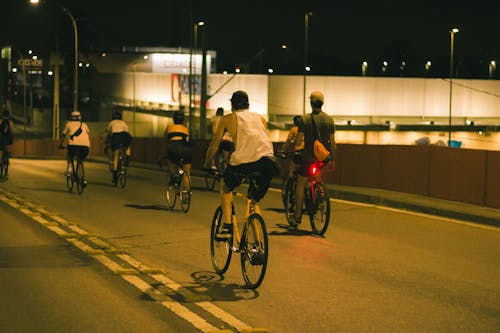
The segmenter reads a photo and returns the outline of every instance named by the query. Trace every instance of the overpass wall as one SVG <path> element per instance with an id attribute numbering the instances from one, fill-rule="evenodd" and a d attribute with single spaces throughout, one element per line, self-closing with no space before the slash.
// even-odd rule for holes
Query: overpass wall
<path id="1" fill-rule="evenodd" d="M 486 206 L 500 208 L 500 151 L 473 150 L 434 146 L 374 145 L 338 144 L 335 173 L 325 173 L 325 180 L 329 183 L 343 185 L 378 188 Z M 131 162 L 151 163 L 155 164 L 163 149 L 161 138 L 135 138 L 132 143 L 133 154 Z M 50 139 L 26 140 L 26 156 L 34 157 L 55 156 L 65 157 L 65 151 L 57 148 L 58 142 Z M 193 168 L 201 169 L 209 141 L 200 141 L 195 145 Z M 100 157 L 104 156 L 100 137 L 93 137 L 89 157 Z M 24 155 L 24 144 L 22 140 L 18 140 L 9 148 L 14 157 Z M 287 166 L 282 162 L 282 172 L 286 172 Z M 281 143 L 274 143 L 277 150 Z"/>

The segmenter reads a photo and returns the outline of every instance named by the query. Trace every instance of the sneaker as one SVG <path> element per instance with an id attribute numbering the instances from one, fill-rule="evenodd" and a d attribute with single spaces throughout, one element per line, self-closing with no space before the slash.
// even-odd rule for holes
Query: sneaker
<path id="1" fill-rule="evenodd" d="M 217 232 L 216 237 L 220 239 L 229 239 L 232 237 L 233 233 L 233 225 L 231 224 L 226 224 L 224 223 L 221 229 Z"/>
<path id="2" fill-rule="evenodd" d="M 87 182 L 88 181 L 84 180 L 82 182 L 82 186 L 84 189 L 87 185 Z"/>
<path id="3" fill-rule="evenodd" d="M 113 176 L 112 180 L 113 184 L 117 184 L 118 180 L 118 174 L 117 172 L 113 172 Z"/>
<path id="4" fill-rule="evenodd" d="M 67 177 L 71 176 L 71 172 L 67 171 L 66 172 L 65 170 L 64 175 Z"/>

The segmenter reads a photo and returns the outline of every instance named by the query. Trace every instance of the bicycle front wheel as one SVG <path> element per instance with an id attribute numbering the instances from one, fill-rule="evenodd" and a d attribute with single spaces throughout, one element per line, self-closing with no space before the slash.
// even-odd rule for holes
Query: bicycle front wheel
<path id="1" fill-rule="evenodd" d="M 284 198 L 285 214 L 288 222 L 291 227 L 296 227 L 297 225 L 294 218 L 295 214 L 295 193 L 296 187 L 297 181 L 296 183 L 296 178 L 288 178 L 287 182 L 285 186 L 284 194 Z"/>
<path id="2" fill-rule="evenodd" d="M 189 211 L 191 199 L 190 177 L 186 174 L 184 174 L 181 178 L 180 183 L 181 181 L 180 188 L 180 194 L 181 208 L 185 214 Z"/>
<path id="3" fill-rule="evenodd" d="M 328 227 L 330 218 L 330 202 L 328 194 L 327 189 L 324 184 L 320 182 L 316 182 L 313 189 L 314 193 L 312 193 L 311 207 L 309 209 L 309 214 L 312 230 L 314 234 L 319 235 L 323 235 L 326 231 Z"/>
<path id="4" fill-rule="evenodd" d="M 171 172 L 167 171 L 166 183 L 165 190 L 165 195 L 168 207 L 171 209 L 175 206 L 176 200 L 177 189 L 175 184 L 174 183 L 173 176 Z"/>
<path id="5" fill-rule="evenodd" d="M 268 237 L 266 227 L 262 216 L 254 213 L 248 217 L 248 222 L 245 226 L 242 236 L 240 247 L 241 253 L 241 264 L 243 276 L 247 287 L 251 289 L 254 289 L 260 286 L 263 280 L 267 268 L 268 256 Z"/>
<path id="6" fill-rule="evenodd" d="M 227 270 L 229 266 L 231 260 L 232 254 L 232 249 L 233 237 L 226 239 L 221 239 L 217 238 L 217 233 L 222 227 L 223 222 L 222 217 L 222 208 L 220 205 L 216 210 L 213 217 L 211 229 L 210 248 L 212 265 L 216 273 L 220 274 L 224 274 Z"/>
<path id="7" fill-rule="evenodd" d="M 85 187 L 85 176 L 83 166 L 83 161 L 78 161 L 77 164 L 76 177 L 76 181 L 78 194 L 82 194 Z"/>

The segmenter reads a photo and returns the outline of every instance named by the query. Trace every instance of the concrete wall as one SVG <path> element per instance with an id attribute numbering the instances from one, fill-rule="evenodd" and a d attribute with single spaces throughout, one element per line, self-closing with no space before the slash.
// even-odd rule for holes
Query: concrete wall
<path id="1" fill-rule="evenodd" d="M 500 152 L 496 151 L 474 150 L 432 146 L 376 145 L 364 145 L 338 144 L 335 173 L 325 173 L 325 180 L 330 183 L 353 186 L 381 188 L 401 192 L 411 193 L 438 198 L 500 208 Z M 135 138 L 132 143 L 133 155 L 131 162 L 156 163 L 163 149 L 161 138 Z M 57 150 L 57 142 L 50 139 L 44 140 L 30 140 L 26 142 L 26 156 L 65 156 L 65 150 Z M 201 169 L 208 143 L 207 141 L 200 141 L 194 147 L 193 169 Z M 103 156 L 103 147 L 99 137 L 93 137 L 90 156 Z M 23 155 L 24 146 L 22 140 L 18 140 L 9 148 L 14 157 Z M 276 143 L 274 148 L 278 149 L 281 143 Z"/>

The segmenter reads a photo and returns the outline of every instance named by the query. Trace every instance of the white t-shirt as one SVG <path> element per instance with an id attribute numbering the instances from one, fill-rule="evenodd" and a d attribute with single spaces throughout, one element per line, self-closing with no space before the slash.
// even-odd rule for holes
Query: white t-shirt
<path id="1" fill-rule="evenodd" d="M 68 145 L 86 146 L 90 148 L 90 139 L 89 135 L 90 131 L 86 123 L 84 122 L 70 120 L 66 122 L 65 126 L 62 133 L 68 137 L 73 134 L 77 131 L 81 123 L 82 129 L 82 133 L 78 136 L 74 136 L 72 140 L 70 137 Z"/>
<path id="2" fill-rule="evenodd" d="M 229 164 L 234 166 L 236 165 L 258 161 L 261 157 L 270 157 L 274 156 L 273 146 L 266 129 L 263 124 L 261 116 L 248 110 L 241 110 L 234 112 L 237 120 L 237 139 L 235 145 L 235 150 L 231 155 Z"/>
<path id="3" fill-rule="evenodd" d="M 112 133 L 128 132 L 128 126 L 126 122 L 120 119 L 114 119 L 108 123 L 106 128 L 106 132 L 109 133 L 114 134 Z"/>

